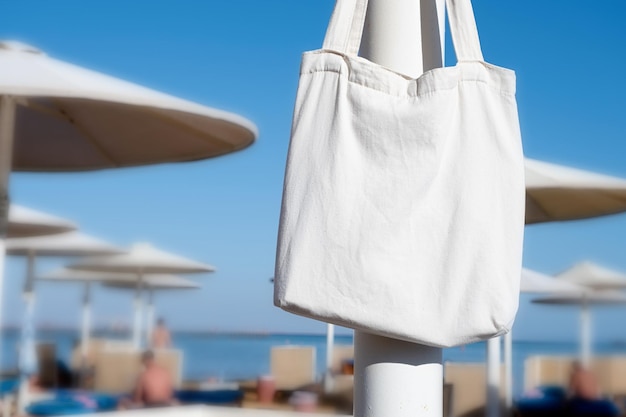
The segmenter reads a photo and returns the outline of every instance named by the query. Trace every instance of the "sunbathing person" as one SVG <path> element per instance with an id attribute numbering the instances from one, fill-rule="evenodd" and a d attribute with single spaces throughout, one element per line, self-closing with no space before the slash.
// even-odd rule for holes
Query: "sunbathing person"
<path id="1" fill-rule="evenodd" d="M 138 378 L 132 397 L 121 401 L 120 408 L 139 408 L 166 407 L 175 404 L 173 385 L 170 374 L 163 368 L 155 363 L 153 351 L 148 350 L 142 354 L 142 362 L 144 366 L 144 370 Z"/>
<path id="2" fill-rule="evenodd" d="M 572 367 L 572 372 L 570 380 L 570 392 L 572 396 L 567 404 L 567 415 L 587 415 L 597 417 L 616 417 L 620 415 L 620 410 L 611 400 L 602 397 L 600 386 L 596 377 L 592 371 L 587 369 L 579 362 L 575 362 Z"/>
<path id="3" fill-rule="evenodd" d="M 582 366 L 580 362 L 577 361 L 573 363 L 569 386 L 571 397 L 587 400 L 597 400 L 601 398 L 600 388 L 594 373 Z"/>

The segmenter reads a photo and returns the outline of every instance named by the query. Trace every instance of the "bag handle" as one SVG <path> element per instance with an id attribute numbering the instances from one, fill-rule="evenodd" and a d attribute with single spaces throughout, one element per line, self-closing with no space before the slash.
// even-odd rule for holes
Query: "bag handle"
<path id="1" fill-rule="evenodd" d="M 356 56 L 359 50 L 366 14 L 368 0 L 337 0 L 324 40 L 323 49 L 338 51 L 350 56 Z M 451 36 L 458 61 L 484 61 L 474 15 L 470 0 L 446 0 Z"/>

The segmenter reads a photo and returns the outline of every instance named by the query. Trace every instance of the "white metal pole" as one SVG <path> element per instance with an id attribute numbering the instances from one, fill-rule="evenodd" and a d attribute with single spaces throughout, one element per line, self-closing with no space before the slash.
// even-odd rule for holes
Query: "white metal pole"
<path id="1" fill-rule="evenodd" d="M 142 344 L 141 342 L 142 334 L 141 330 L 142 324 L 142 316 L 143 312 L 142 304 L 143 272 L 140 271 L 138 274 L 138 280 L 136 288 L 135 298 L 134 303 L 134 315 L 133 338 L 133 344 L 136 349 L 140 349 Z"/>
<path id="2" fill-rule="evenodd" d="M 6 255 L 4 234 L 0 239 L 0 370 L 3 369 L 3 357 L 4 357 L 2 349 L 3 349 L 4 327 L 3 316 L 2 311 L 4 307 L 4 299 L 3 295 L 5 262 L 5 253 Z M 2 213 L 0 216 L 4 216 Z M 0 201 L 0 205 L 2 204 Z M 0 219 L 0 223 L 2 222 Z"/>
<path id="3" fill-rule="evenodd" d="M 512 329 L 504 337 L 504 350 L 505 372 L 505 402 L 507 410 L 511 410 L 513 405 L 513 344 Z"/>
<path id="4" fill-rule="evenodd" d="M 33 334 L 27 334 L 22 336 L 20 344 L 20 383 L 18 391 L 17 409 L 22 415 L 30 402 L 30 378 L 35 370 L 36 364 L 36 348 L 32 339 Z M 34 312 L 34 308 L 35 300 L 34 293 L 30 292 L 24 292 L 25 312 L 22 332 L 32 333 L 34 324 L 32 323 Z"/>
<path id="5" fill-rule="evenodd" d="M 354 417 L 384 417 L 388 416 L 401 417 L 418 416 L 439 417 L 443 416 L 443 374 L 441 349 L 378 336 L 355 330 L 355 356 Z"/>
<path id="6" fill-rule="evenodd" d="M 324 390 L 327 394 L 333 390 L 334 376 L 332 373 L 333 359 L 334 332 L 334 325 L 329 323 L 327 324 L 326 347 L 326 372 L 324 378 Z"/>
<path id="7" fill-rule="evenodd" d="M 23 292 L 25 307 L 25 313 L 23 318 L 22 329 L 20 355 L 20 384 L 18 396 L 18 409 L 22 414 L 29 403 L 29 379 L 36 371 L 37 365 L 35 339 L 35 319 L 34 315 L 35 307 L 35 252 L 29 251 L 27 257 L 27 272 Z"/>
<path id="8" fill-rule="evenodd" d="M 145 325 L 146 329 L 145 336 L 147 345 L 151 347 L 152 341 L 152 334 L 154 329 L 155 313 L 154 294 L 154 290 L 150 288 L 148 291 L 148 299 L 146 311 L 146 323 Z"/>
<path id="9" fill-rule="evenodd" d="M 87 358 L 89 350 L 90 337 L 91 319 L 91 284 L 86 282 L 84 288 L 83 307 L 81 323 L 81 354 L 83 363 L 86 363 Z"/>
<path id="10" fill-rule="evenodd" d="M 355 360 L 354 417 L 441 417 L 443 413 L 443 382 L 442 349 L 414 344 L 369 334 L 355 330 Z M 443 61 L 444 11 L 445 0 L 369 0 L 366 20 L 361 47 L 361 55 L 370 60 L 411 77 L 417 77 L 427 70 L 442 66 Z"/>
<path id="11" fill-rule="evenodd" d="M 580 359 L 584 367 L 588 367 L 590 364 L 592 353 L 592 339 L 591 316 L 590 310 L 588 304 L 584 303 L 581 309 L 581 357 Z"/>
<path id="12" fill-rule="evenodd" d="M 487 378 L 487 392 L 486 417 L 499 417 L 500 413 L 500 394 L 501 358 L 501 340 L 500 336 L 495 338 L 492 338 L 487 341 L 487 364 L 486 368 Z"/>
<path id="13" fill-rule="evenodd" d="M 10 96 L 1 96 L 0 99 L 0 369 L 2 366 L 2 357 L 3 337 L 1 333 L 4 325 L 2 312 L 3 308 L 3 298 L 5 254 L 5 240 L 7 235 L 8 221 L 9 197 L 9 178 L 11 170 L 12 154 L 14 136 L 15 114 L 15 102 Z"/>

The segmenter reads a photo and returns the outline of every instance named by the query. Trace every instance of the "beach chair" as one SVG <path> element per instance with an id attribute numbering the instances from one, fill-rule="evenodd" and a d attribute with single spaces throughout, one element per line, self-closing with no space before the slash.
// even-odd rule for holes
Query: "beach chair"
<path id="1" fill-rule="evenodd" d="M 604 393 L 615 399 L 623 400 L 626 396 L 626 356 L 622 355 L 612 355 L 608 356 L 598 357 L 594 362 L 594 368 L 598 376 L 601 387 Z"/>
<path id="2" fill-rule="evenodd" d="M 445 385 L 451 385 L 450 389 L 453 393 L 449 406 L 449 415 L 457 417 L 471 416 L 484 414 L 483 410 L 486 404 L 486 365 L 483 363 L 464 363 L 446 362 L 444 365 L 444 379 Z M 501 378 L 500 395 L 503 399 L 504 391 L 504 368 L 502 365 L 501 370 Z"/>
<path id="3" fill-rule="evenodd" d="M 354 345 L 335 345 L 333 347 L 331 371 L 332 382 L 332 392 L 338 394 L 349 393 L 353 390 L 354 382 L 354 378 L 353 374 L 343 372 L 344 364 L 348 361 L 354 361 Z"/>
<path id="4" fill-rule="evenodd" d="M 541 386 L 557 386 L 566 387 L 568 386 L 571 369 L 574 358 L 566 356 L 529 356 L 524 363 L 524 387 L 525 391 L 529 391 Z"/>
<path id="5" fill-rule="evenodd" d="M 270 360 L 271 374 L 275 382 L 276 389 L 280 391 L 294 391 L 311 385 L 316 383 L 315 367 L 316 361 L 316 350 L 314 346 L 275 346 L 271 348 L 271 358 Z"/>
<path id="6" fill-rule="evenodd" d="M 94 380 L 94 388 L 96 391 L 110 394 L 122 394 L 131 392 L 135 385 L 138 377 L 141 372 L 141 352 L 137 350 L 117 349 L 110 350 L 106 348 L 97 355 L 96 362 Z M 180 350 L 170 349 L 160 349 L 155 351 L 155 360 L 157 364 L 169 371 L 176 389 L 180 388 L 182 384 L 182 375 L 183 355 Z"/>

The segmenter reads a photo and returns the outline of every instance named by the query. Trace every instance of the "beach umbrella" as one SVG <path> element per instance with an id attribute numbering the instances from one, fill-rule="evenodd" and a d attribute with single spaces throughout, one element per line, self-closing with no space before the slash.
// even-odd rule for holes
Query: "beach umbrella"
<path id="1" fill-rule="evenodd" d="M 141 316 L 142 310 L 141 291 L 144 285 L 144 276 L 148 274 L 180 274 L 212 272 L 216 269 L 211 266 L 160 250 L 147 243 L 137 243 L 131 247 L 128 252 L 124 254 L 93 258 L 82 260 L 69 266 L 69 268 L 83 271 L 132 274 L 136 275 L 135 313 L 133 331 L 133 342 L 138 349 L 141 345 Z"/>
<path id="2" fill-rule="evenodd" d="M 617 290 L 626 288 L 626 274 L 621 272 L 604 267 L 588 261 L 577 264 L 563 272 L 556 275 L 557 280 L 564 282 L 572 283 L 597 290 Z"/>
<path id="3" fill-rule="evenodd" d="M 34 321 L 35 299 L 35 262 L 37 257 L 56 257 L 98 255 L 107 255 L 122 252 L 118 248 L 106 242 L 79 232 L 75 231 L 61 234 L 46 236 L 10 239 L 6 240 L 6 251 L 8 255 L 27 257 L 27 274 L 25 280 L 23 293 L 25 305 L 25 313 L 21 336 L 20 353 L 20 371 L 22 379 L 20 389 L 20 409 L 23 409 L 26 404 L 29 377 L 36 372 L 35 351 L 35 326 Z"/>
<path id="4" fill-rule="evenodd" d="M 565 306 L 579 306 L 581 311 L 580 322 L 581 329 L 580 338 L 580 360 L 585 365 L 590 364 L 591 354 L 591 349 L 592 335 L 590 306 L 597 306 L 626 305 L 626 296 L 616 291 L 598 291 L 588 290 L 581 293 L 572 293 L 568 294 L 554 295 L 538 298 L 531 302 L 541 304 Z"/>
<path id="5" fill-rule="evenodd" d="M 251 144 L 257 136 L 256 126 L 246 119 L 234 114 L 203 106 L 51 58 L 37 48 L 16 42 L 4 41 L 0 43 L 0 269 L 4 262 L 4 239 L 7 235 L 8 197 L 9 176 L 11 171 L 79 171 L 173 162 L 192 161 L 222 155 L 240 150 Z"/>
<path id="6" fill-rule="evenodd" d="M 520 283 L 520 292 L 528 294 L 581 294 L 587 289 L 575 284 L 555 279 L 556 278 L 523 267 Z M 513 355 L 512 338 L 512 330 L 504 336 L 505 381 L 505 399 L 507 407 L 512 407 L 513 389 L 513 366 L 512 359 Z"/>
<path id="7" fill-rule="evenodd" d="M 626 211 L 626 180 L 619 178 L 537 160 L 525 158 L 526 205 L 526 225 L 533 224 L 582 219 L 618 213 Z M 488 391 L 488 407 L 491 411 L 490 416 L 497 416 L 499 410 L 498 406 L 499 398 L 495 387 L 499 387 L 500 338 L 495 338 L 487 341 L 487 364 L 488 384 L 493 388 Z M 511 389 L 508 380 L 506 403 L 508 407 L 512 405 Z M 505 346 L 512 346 L 512 336 L 509 332 L 505 337 Z"/>
<path id="8" fill-rule="evenodd" d="M 582 219 L 623 212 L 626 208 L 626 180 L 614 177 L 532 159 L 526 158 L 525 163 L 525 176 L 527 196 L 526 203 L 526 224 Z"/>
<path id="9" fill-rule="evenodd" d="M 149 342 L 153 332 L 156 315 L 156 308 L 154 302 L 155 292 L 179 290 L 201 289 L 200 285 L 190 280 L 173 275 L 160 274 L 158 275 L 149 275 L 145 277 L 144 284 L 144 288 L 148 294 L 148 301 L 145 307 L 146 323 L 145 339 Z M 130 281 L 120 281 L 114 280 L 103 281 L 104 286 L 121 289 L 135 289 L 134 283 Z"/>
<path id="10" fill-rule="evenodd" d="M 68 220 L 45 213 L 22 206 L 10 204 L 8 214 L 7 238 L 18 238 L 51 235 L 67 232 L 74 230 L 78 227 Z"/>
<path id="11" fill-rule="evenodd" d="M 95 284 L 107 283 L 111 282 L 120 285 L 125 282 L 128 287 L 136 288 L 138 278 L 136 274 L 120 273 L 93 272 L 74 270 L 66 268 L 61 268 L 42 275 L 39 275 L 37 279 L 41 281 L 53 282 L 80 283 L 84 285 L 83 311 L 81 322 L 81 348 L 83 357 L 87 356 L 91 327 L 91 290 Z M 145 275 L 144 279 L 148 281 L 155 279 L 155 275 Z M 181 281 L 183 278 L 174 277 Z M 164 277 L 169 278 L 169 276 Z"/>

